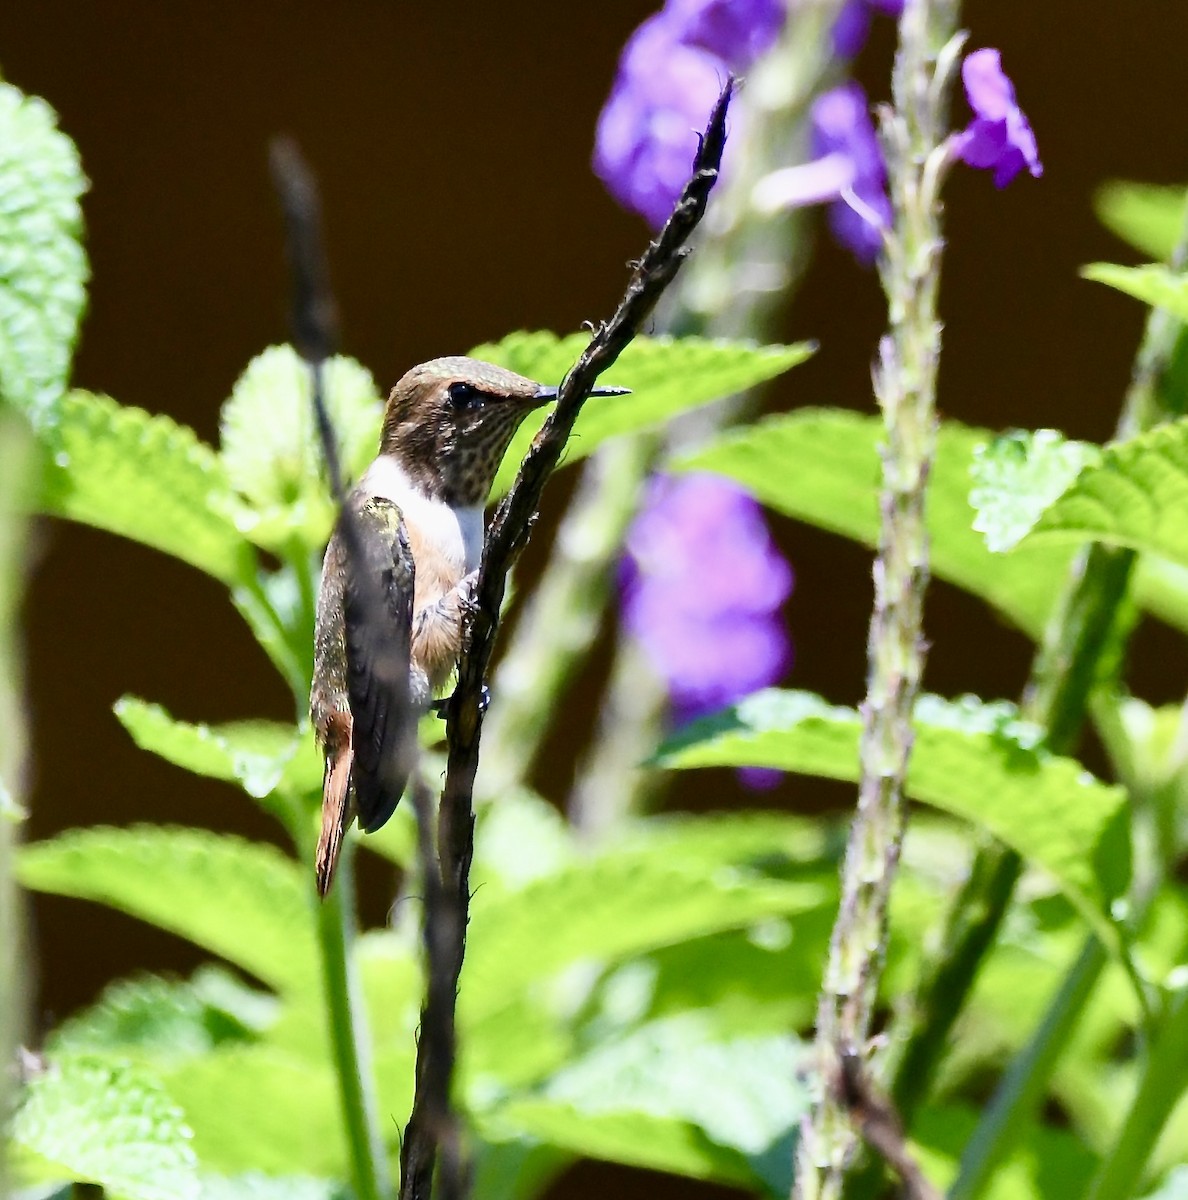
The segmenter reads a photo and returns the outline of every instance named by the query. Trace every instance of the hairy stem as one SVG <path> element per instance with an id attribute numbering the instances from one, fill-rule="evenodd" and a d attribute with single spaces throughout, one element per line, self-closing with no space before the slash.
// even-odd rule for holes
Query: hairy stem
<path id="1" fill-rule="evenodd" d="M 946 100 L 956 59 L 956 4 L 947 0 L 909 0 L 903 14 L 892 88 L 894 109 L 883 121 L 894 221 L 879 268 L 889 307 L 889 332 L 881 341 L 874 385 L 886 428 L 879 550 L 874 569 L 875 596 L 868 643 L 868 691 L 863 707 L 860 792 L 843 865 L 840 911 L 834 928 L 818 1014 L 817 1055 L 823 1090 L 801 1134 L 793 1196 L 805 1200 L 838 1197 L 857 1142 L 840 1088 L 842 1062 L 852 1058 L 865 1062 L 872 1011 L 885 954 L 888 900 L 904 832 L 903 786 L 913 740 L 911 716 L 923 669 L 922 606 L 928 578 L 928 545 L 924 518 L 927 480 L 936 439 L 935 382 L 942 341 L 937 305 L 942 246 L 939 188 L 947 162 Z"/>

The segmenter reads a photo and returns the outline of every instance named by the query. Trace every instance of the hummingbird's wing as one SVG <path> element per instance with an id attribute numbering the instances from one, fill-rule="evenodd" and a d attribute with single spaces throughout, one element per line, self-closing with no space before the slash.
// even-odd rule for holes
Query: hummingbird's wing
<path id="1" fill-rule="evenodd" d="M 359 824 L 365 832 L 374 832 L 390 818 L 398 803 L 415 759 L 417 716 L 410 695 L 410 662 L 415 570 L 399 507 L 390 500 L 373 496 L 360 507 L 353 523 L 356 544 L 346 576 L 343 605 L 347 688 L 352 724 L 353 763 L 351 777 Z"/>
<path id="2" fill-rule="evenodd" d="M 328 546 L 318 606 L 315 643 L 315 679 L 310 708 L 326 758 L 323 785 L 322 826 L 315 862 L 320 895 L 328 894 L 345 832 L 357 812 L 361 829 L 371 833 L 388 821 L 401 795 L 415 755 L 417 714 L 410 701 L 409 684 L 414 568 L 398 506 L 380 497 L 349 504 Z"/>

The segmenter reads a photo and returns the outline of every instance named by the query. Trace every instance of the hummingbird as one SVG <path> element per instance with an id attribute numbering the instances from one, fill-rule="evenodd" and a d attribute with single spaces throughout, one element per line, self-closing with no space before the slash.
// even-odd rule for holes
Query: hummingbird
<path id="1" fill-rule="evenodd" d="M 409 370 L 392 389 L 385 408 L 379 453 L 348 497 L 326 551 L 316 612 L 310 716 L 324 759 L 322 823 L 315 864 L 319 895 L 328 895 L 345 832 L 353 819 L 369 834 L 384 826 L 399 802 L 415 753 L 416 724 L 447 684 L 461 653 L 466 609 L 472 601 L 484 544 L 484 508 L 498 468 L 514 433 L 528 413 L 556 398 L 558 389 L 467 356 L 432 359 Z M 590 395 L 622 395 L 629 389 L 601 387 Z"/>

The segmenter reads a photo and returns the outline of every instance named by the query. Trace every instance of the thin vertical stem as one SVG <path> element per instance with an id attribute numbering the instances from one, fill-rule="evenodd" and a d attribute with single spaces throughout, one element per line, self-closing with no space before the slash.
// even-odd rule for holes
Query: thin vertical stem
<path id="1" fill-rule="evenodd" d="M 879 552 L 874 567 L 875 596 L 868 643 L 868 691 L 863 707 L 860 791 L 842 872 L 842 901 L 833 933 L 818 1015 L 817 1052 L 822 1092 L 801 1134 L 793 1196 L 805 1200 L 838 1197 L 857 1142 L 840 1093 L 841 1063 L 848 1058 L 866 1059 L 871 1016 L 885 954 L 888 900 L 904 832 L 903 786 L 913 740 L 911 716 L 923 669 L 922 606 L 928 578 L 928 544 L 924 519 L 927 481 L 936 440 L 935 387 L 941 344 L 937 305 L 942 247 L 939 189 L 948 159 L 946 100 L 956 57 L 956 4 L 945 0 L 909 0 L 901 19 L 899 45 L 893 77 L 893 109 L 883 120 L 894 221 L 879 268 L 889 307 L 889 330 L 880 345 L 874 385 L 885 427 Z"/>
<path id="2" fill-rule="evenodd" d="M 337 884 L 317 907 L 317 934 L 322 956 L 324 993 L 342 1117 L 350 1158 L 352 1189 L 358 1200 L 385 1200 L 391 1194 L 386 1155 L 379 1129 L 368 1040 L 360 1018 L 362 1008 L 349 950 L 355 936 L 354 917 L 353 845 L 348 841 L 343 847 L 337 870 Z"/>
<path id="3" fill-rule="evenodd" d="M 5 1133 L 14 1100 L 13 1065 L 25 1029 L 27 956 L 24 943 L 23 914 L 12 868 L 23 787 L 25 744 L 16 620 L 22 581 L 24 521 L 17 513 L 28 481 L 28 442 L 16 420 L 0 411 L 0 460 L 5 464 L 0 476 L 0 1197 L 9 1195 Z"/>
<path id="4" fill-rule="evenodd" d="M 1127 548 L 1092 545 L 1078 556 L 1033 666 L 1024 701 L 1024 715 L 1047 732 L 1049 747 L 1058 753 L 1073 753 L 1095 691 L 1119 674 L 1129 628 L 1126 601 L 1137 557 Z M 982 960 L 1007 909 L 1022 863 L 1015 852 L 993 842 L 978 852 L 969 887 L 958 899 L 977 915 L 972 919 L 956 905 L 941 939 L 945 949 L 919 991 L 924 1002 L 913 1007 L 905 1052 L 898 1060 L 891 1091 L 901 1101 L 922 1099 Z M 1003 1163 L 1042 1101 L 1050 1075 L 1075 1024 L 1081 993 L 1088 994 L 1107 958 L 1092 934 L 1029 1042 L 1008 1069 L 966 1153 L 959 1176 L 959 1194 L 975 1197 L 988 1179 L 992 1164 Z M 1153 309 L 1147 321 L 1116 430 L 1118 438 L 1131 437 L 1179 414 L 1183 401 L 1169 392 L 1168 378 L 1183 328 L 1163 311 Z M 1170 264 L 1179 271 L 1188 266 L 1188 213 Z M 989 881 L 983 890 L 977 888 L 978 879 Z"/>

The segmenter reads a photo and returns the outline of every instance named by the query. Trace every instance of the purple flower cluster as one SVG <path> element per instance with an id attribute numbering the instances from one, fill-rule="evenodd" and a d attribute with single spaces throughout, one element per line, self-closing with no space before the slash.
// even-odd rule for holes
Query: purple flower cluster
<path id="1" fill-rule="evenodd" d="M 840 57 L 853 58 L 861 51 L 869 34 L 872 18 L 876 11 L 895 17 L 901 16 L 905 0 L 847 0 L 835 22 L 832 32 L 832 39 L 835 51 Z"/>
<path id="2" fill-rule="evenodd" d="M 620 203 L 644 216 L 654 229 L 663 224 L 688 177 L 698 143 L 697 138 L 728 75 L 747 70 L 778 36 L 786 14 L 784 0 L 669 0 L 663 9 L 646 20 L 631 36 L 621 56 L 616 81 L 597 123 L 593 169 Z"/>
<path id="3" fill-rule="evenodd" d="M 793 588 L 792 570 L 773 542 L 757 502 L 732 483 L 715 475 L 655 476 L 642 509 L 629 533 L 620 573 L 623 621 L 667 685 L 675 722 L 680 723 L 717 710 L 780 678 L 791 662 L 791 644 L 779 610 Z"/>

